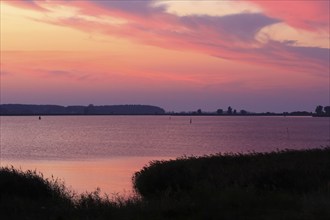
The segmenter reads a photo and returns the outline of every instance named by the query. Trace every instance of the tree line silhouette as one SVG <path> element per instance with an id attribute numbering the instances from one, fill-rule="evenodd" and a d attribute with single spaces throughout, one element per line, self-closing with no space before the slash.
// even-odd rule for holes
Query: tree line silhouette
<path id="1" fill-rule="evenodd" d="M 315 110 L 315 116 L 322 117 L 330 117 L 330 106 L 327 106 L 323 107 L 322 105 L 318 105 Z"/>
<path id="2" fill-rule="evenodd" d="M 221 108 L 218 109 L 214 112 L 210 112 L 202 111 L 202 109 L 198 109 L 197 111 L 187 112 L 182 112 L 178 113 L 174 112 L 170 112 L 169 114 L 174 115 L 209 115 L 230 116 L 304 116 L 325 117 L 330 117 L 330 106 L 326 106 L 324 107 L 320 105 L 318 105 L 315 110 L 315 112 L 301 111 L 284 112 L 280 113 L 270 112 L 258 112 L 260 113 L 248 111 L 244 109 L 239 110 L 239 111 L 235 109 L 230 106 L 228 106 L 226 110 L 225 110 Z"/>
<path id="3" fill-rule="evenodd" d="M 303 116 L 326 117 L 330 117 L 330 106 L 325 106 L 319 105 L 316 107 L 314 112 L 298 111 L 278 113 L 270 112 L 264 112 L 258 113 L 245 110 L 246 109 L 237 110 L 230 106 L 225 109 L 220 108 L 213 112 L 202 111 L 200 108 L 195 111 L 187 112 L 167 112 L 163 109 L 157 106 L 143 105 L 111 105 L 95 106 L 91 104 L 87 106 L 71 106 L 47 105 L 35 105 L 13 104 L 0 104 L 0 115 L 193 115 L 206 115 L 229 116 Z"/>
<path id="4" fill-rule="evenodd" d="M 70 106 L 48 105 L 35 105 L 13 104 L 2 104 L 0 107 L 0 115 L 160 115 L 165 114 L 165 110 L 161 108 L 156 106 L 144 105 L 113 105 L 95 106 L 91 104 L 87 106 Z"/>

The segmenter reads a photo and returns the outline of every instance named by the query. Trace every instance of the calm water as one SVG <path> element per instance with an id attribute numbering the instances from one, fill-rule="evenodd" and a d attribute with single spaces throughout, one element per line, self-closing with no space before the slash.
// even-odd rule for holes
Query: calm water
<path id="1" fill-rule="evenodd" d="M 223 152 L 269 151 L 288 148 L 293 149 L 312 148 L 330 145 L 330 123 L 329 118 L 294 117 L 193 117 L 190 125 L 190 117 L 177 116 L 45 116 L 40 120 L 36 117 L 0 117 L 1 123 L 0 137 L 1 149 L 1 165 L 11 165 L 20 166 L 24 169 L 37 169 L 49 175 L 54 174 L 63 179 L 75 188 L 81 191 L 85 189 L 89 190 L 100 186 L 107 191 L 121 191 L 120 187 L 129 189 L 131 175 L 149 161 L 153 159 L 162 159 L 173 158 L 185 155 L 202 155 Z M 100 180 L 100 171 L 103 175 Z"/>

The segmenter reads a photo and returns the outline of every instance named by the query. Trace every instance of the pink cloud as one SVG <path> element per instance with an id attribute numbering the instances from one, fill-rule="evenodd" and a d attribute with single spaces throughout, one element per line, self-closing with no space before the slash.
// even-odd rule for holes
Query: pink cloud
<path id="1" fill-rule="evenodd" d="M 310 0 L 290 1 L 270 1 L 250 0 L 246 0 L 252 2 L 262 8 L 267 15 L 281 20 L 291 26 L 296 28 L 303 29 L 311 31 L 323 31 L 329 34 L 329 14 L 330 2 L 326 0 L 318 0 L 314 1 Z"/>
<path id="2" fill-rule="evenodd" d="M 329 50 L 315 47 L 298 47 L 285 42 L 269 41 L 263 44 L 255 39 L 255 35 L 264 27 L 283 21 L 298 27 L 312 30 L 325 27 L 329 22 L 324 20 L 329 14 L 324 7 L 326 3 L 319 1 L 303 2 L 284 1 L 280 4 L 269 1 L 253 1 L 265 10 L 268 15 L 252 13 L 229 15 L 220 17 L 212 16 L 190 16 L 180 17 L 166 13 L 164 7 L 151 7 L 151 0 L 146 0 L 132 5 L 124 2 L 112 1 L 61 1 L 53 3 L 71 5 L 79 8 L 81 14 L 96 17 L 102 19 L 107 16 L 121 19 L 127 21 L 123 24 L 118 25 L 89 20 L 83 17 L 60 18 L 56 20 L 40 20 L 48 23 L 75 28 L 89 33 L 98 32 L 107 35 L 130 39 L 134 41 L 149 45 L 177 50 L 187 50 L 202 53 L 221 58 L 260 65 L 267 65 L 281 69 L 308 72 L 324 75 L 328 73 L 329 57 Z M 25 1 L 20 1 L 23 7 L 28 3 Z M 28 4 L 35 5 L 32 0 Z M 319 15 L 322 11 L 324 14 Z"/>
<path id="3" fill-rule="evenodd" d="M 2 1 L 13 6 L 27 9 L 39 11 L 48 11 L 48 10 L 40 6 L 36 3 L 38 1 L 30 0 L 0 0 Z M 47 2 L 44 0 L 37 0 L 40 2 Z"/>

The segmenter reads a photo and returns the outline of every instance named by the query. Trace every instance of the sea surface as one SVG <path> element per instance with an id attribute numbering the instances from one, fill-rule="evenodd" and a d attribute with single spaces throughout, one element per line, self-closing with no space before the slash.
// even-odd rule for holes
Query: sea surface
<path id="1" fill-rule="evenodd" d="M 268 117 L 239 116 L 235 117 L 219 116 L 113 116 L 43 116 L 41 120 L 34 116 L 0 116 L 0 132 L 1 166 L 13 166 L 24 170 L 29 169 L 40 171 L 47 177 L 54 176 L 59 178 L 78 192 L 91 191 L 99 187 L 107 194 L 129 192 L 132 190 L 131 179 L 133 173 L 139 170 L 151 160 L 161 160 L 193 155 L 197 156 L 221 153 L 234 152 L 244 153 L 253 151 L 260 152 L 266 152 L 284 149 L 304 149 L 330 145 L 330 118 L 272 116 Z"/>

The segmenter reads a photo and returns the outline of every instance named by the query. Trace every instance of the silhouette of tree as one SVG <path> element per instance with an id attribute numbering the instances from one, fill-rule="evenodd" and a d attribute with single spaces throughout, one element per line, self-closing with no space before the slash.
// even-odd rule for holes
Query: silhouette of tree
<path id="1" fill-rule="evenodd" d="M 227 114 L 231 115 L 232 113 L 232 107 L 230 105 L 227 110 Z"/>
<path id="2" fill-rule="evenodd" d="M 223 113 L 223 109 L 218 109 L 217 112 L 218 115 L 222 115 Z"/>
<path id="3" fill-rule="evenodd" d="M 237 114 L 237 110 L 235 109 L 234 108 L 233 114 Z"/>
<path id="4" fill-rule="evenodd" d="M 94 111 L 94 105 L 93 104 L 89 104 L 86 108 L 85 106 L 84 113 L 87 114 L 92 114 Z"/>
<path id="5" fill-rule="evenodd" d="M 326 106 L 324 107 L 325 115 L 330 116 L 330 106 Z"/>
<path id="6" fill-rule="evenodd" d="M 246 115 L 247 113 L 247 111 L 242 109 L 241 111 L 240 109 L 240 114 L 242 115 Z"/>
<path id="7" fill-rule="evenodd" d="M 202 114 L 202 110 L 200 109 L 198 109 L 197 112 L 197 114 Z"/>
<path id="8" fill-rule="evenodd" d="M 323 113 L 323 106 L 320 105 L 316 107 L 315 111 L 317 115 L 323 115 L 324 111 Z"/>

